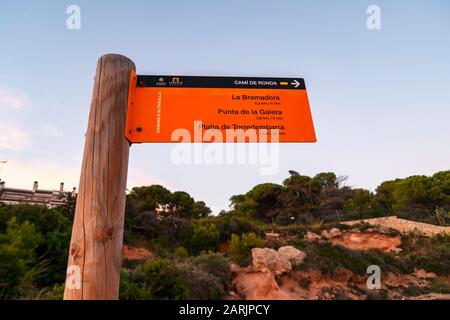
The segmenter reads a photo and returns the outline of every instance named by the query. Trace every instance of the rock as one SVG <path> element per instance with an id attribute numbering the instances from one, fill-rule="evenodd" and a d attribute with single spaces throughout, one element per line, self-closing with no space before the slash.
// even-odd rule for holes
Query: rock
<path id="1" fill-rule="evenodd" d="M 232 262 L 231 262 L 229 266 L 230 266 L 230 270 L 232 273 L 236 273 L 240 271 L 240 267 L 236 264 Z"/>
<path id="2" fill-rule="evenodd" d="M 342 235 L 342 231 L 340 229 L 336 228 L 332 228 L 330 231 L 330 233 L 333 237 Z"/>
<path id="3" fill-rule="evenodd" d="M 437 276 L 435 273 L 431 272 L 427 272 L 426 270 L 420 269 L 415 269 L 414 273 L 412 274 L 416 277 L 420 279 L 429 279 L 436 278 Z"/>
<path id="4" fill-rule="evenodd" d="M 402 250 L 403 249 L 394 246 L 392 247 L 386 250 L 388 251 L 385 252 L 389 252 L 395 254 L 399 254 Z"/>
<path id="5" fill-rule="evenodd" d="M 329 230 L 331 231 L 323 230 L 321 233 L 322 237 L 327 238 L 325 239 L 330 239 L 342 235 L 342 233 L 339 229 L 335 228 L 333 228 Z"/>
<path id="6" fill-rule="evenodd" d="M 373 249 L 377 249 L 381 250 L 385 252 L 398 252 L 398 247 L 401 243 L 400 237 L 391 237 L 387 235 L 379 233 L 369 232 L 371 233 L 364 232 L 360 232 L 356 233 L 352 232 L 346 232 L 341 235 L 342 236 L 331 238 L 330 241 L 333 245 L 340 245 L 349 249 L 353 250 L 364 251 Z"/>
<path id="7" fill-rule="evenodd" d="M 227 300 L 241 300 L 241 299 L 237 293 L 233 291 L 230 291 L 228 295 Z"/>
<path id="8" fill-rule="evenodd" d="M 272 239 L 276 239 L 279 238 L 279 233 L 267 232 L 265 234 L 266 238 Z"/>
<path id="9" fill-rule="evenodd" d="M 395 229 L 401 233 L 405 233 L 416 232 L 430 237 L 441 233 L 450 234 L 450 227 L 439 226 L 413 221 L 398 218 L 395 216 L 389 216 L 387 217 L 373 218 L 361 220 L 350 221 L 342 222 L 342 224 L 353 225 L 362 223 L 366 223 L 375 226 L 379 227 L 383 227 L 387 229 Z"/>
<path id="10" fill-rule="evenodd" d="M 280 256 L 277 251 L 273 249 L 265 248 L 252 248 L 252 269 L 261 271 L 268 270 L 272 272 L 276 275 L 280 275 L 284 273 L 289 272 L 293 269 L 290 261 L 284 257 Z"/>
<path id="11" fill-rule="evenodd" d="M 317 243 L 321 240 L 321 236 L 320 236 L 315 233 L 308 231 L 307 231 L 304 237 L 305 240 L 309 242 Z"/>
<path id="12" fill-rule="evenodd" d="M 233 281 L 233 285 L 237 294 L 247 300 L 275 300 L 279 299 L 284 300 L 289 299 L 289 295 L 281 290 L 272 272 L 266 269 L 263 271 L 251 271 L 247 270 L 238 274 Z"/>
<path id="13" fill-rule="evenodd" d="M 299 250 L 291 246 L 283 246 L 278 249 L 278 255 L 283 258 L 287 259 L 293 266 L 297 266 L 301 264 L 304 260 L 306 256 L 306 254 Z"/>
<path id="14" fill-rule="evenodd" d="M 326 239 L 330 238 L 330 236 L 327 230 L 322 230 L 321 235 L 320 233 L 321 237 L 322 237 Z"/>
<path id="15" fill-rule="evenodd" d="M 155 258 L 154 254 L 148 250 L 144 248 L 137 248 L 129 246 L 125 244 L 124 244 L 122 248 L 122 260 L 127 260 L 131 261 L 138 260 L 147 260 Z"/>

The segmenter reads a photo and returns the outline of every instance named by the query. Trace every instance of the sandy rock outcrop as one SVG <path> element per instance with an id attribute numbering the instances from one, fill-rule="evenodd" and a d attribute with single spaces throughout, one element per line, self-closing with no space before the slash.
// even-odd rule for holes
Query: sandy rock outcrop
<path id="1" fill-rule="evenodd" d="M 233 282 L 237 294 L 247 300 L 283 300 L 290 299 L 289 295 L 285 292 L 281 290 L 273 274 L 270 270 L 266 269 L 267 270 L 244 270 L 238 273 Z"/>
<path id="2" fill-rule="evenodd" d="M 302 263 L 307 255 L 292 246 L 283 246 L 276 250 L 268 248 L 256 248 L 252 249 L 252 261 L 249 267 L 245 268 L 241 268 L 233 264 L 229 267 L 235 276 L 233 282 L 234 292 L 239 296 L 245 299 L 251 300 L 264 299 L 272 299 L 276 300 L 281 299 L 292 299 L 296 297 L 288 291 L 282 289 L 277 281 L 282 275 L 286 275 L 290 273 L 292 269 L 292 265 L 297 265 Z"/>
<path id="3" fill-rule="evenodd" d="M 321 236 L 313 232 L 309 231 L 307 231 L 304 237 L 305 240 L 312 243 L 317 243 L 322 239 Z"/>
<path id="4" fill-rule="evenodd" d="M 437 234 L 443 233 L 450 234 L 450 227 L 437 226 L 435 225 L 413 221 L 398 218 L 395 216 L 388 216 L 390 217 L 385 217 L 368 219 L 351 221 L 342 222 L 342 224 L 349 225 L 353 225 L 363 223 L 369 224 L 386 228 L 391 228 L 396 230 L 402 233 L 417 232 L 422 234 L 426 236 L 433 236 Z"/>
<path id="5" fill-rule="evenodd" d="M 266 248 L 256 248 L 252 249 L 252 261 L 251 266 L 252 270 L 257 270 L 262 271 L 269 270 L 277 276 L 281 275 L 285 273 L 289 273 L 292 269 L 293 264 L 295 266 L 299 265 L 305 260 L 306 254 L 292 246 L 282 246 L 276 252 L 274 249 Z"/>
<path id="6" fill-rule="evenodd" d="M 304 262 L 305 257 L 306 259 L 306 254 L 292 246 L 283 246 L 278 249 L 278 254 L 281 258 L 285 258 L 286 259 L 290 262 L 292 266 L 297 266 Z"/>
<path id="7" fill-rule="evenodd" d="M 342 231 L 336 228 L 333 228 L 328 231 L 327 230 L 323 230 L 321 233 L 321 236 L 324 238 L 329 239 L 340 236 L 342 235 Z"/>
<path id="8" fill-rule="evenodd" d="M 398 248 L 401 243 L 401 239 L 397 236 L 391 237 L 385 234 L 374 232 L 367 233 L 355 232 L 344 232 L 341 236 L 335 237 L 330 240 L 333 245 L 340 245 L 353 250 L 362 250 L 378 249 L 386 252 L 397 253 L 402 249 Z"/>
<path id="9" fill-rule="evenodd" d="M 138 248 L 129 246 L 125 244 L 124 244 L 122 248 L 122 259 L 131 261 L 136 260 L 142 260 L 151 259 L 155 257 L 153 253 L 148 250 L 144 248 Z"/>
<path id="10" fill-rule="evenodd" d="M 270 232 L 266 232 L 265 235 L 267 239 L 275 239 L 279 238 L 280 234 L 278 233 Z"/>
<path id="11" fill-rule="evenodd" d="M 253 270 L 263 271 L 268 270 L 272 272 L 277 276 L 292 270 L 292 266 L 290 261 L 284 257 L 280 256 L 277 251 L 273 249 L 265 248 L 254 248 L 251 252 L 252 258 L 252 262 L 251 266 Z"/>
<path id="12" fill-rule="evenodd" d="M 437 278 L 437 275 L 435 273 L 431 272 L 427 272 L 426 270 L 420 269 L 415 269 L 414 273 L 413 274 L 416 278 L 421 279 L 432 279 Z"/>

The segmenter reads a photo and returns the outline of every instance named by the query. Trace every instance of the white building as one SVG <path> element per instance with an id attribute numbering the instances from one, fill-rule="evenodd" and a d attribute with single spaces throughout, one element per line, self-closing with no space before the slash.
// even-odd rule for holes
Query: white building
<path id="1" fill-rule="evenodd" d="M 64 191 L 64 183 L 60 184 L 59 190 L 45 190 L 39 189 L 37 180 L 35 181 L 31 190 L 25 189 L 11 188 L 5 187 L 5 181 L 0 181 L 0 203 L 11 204 L 25 204 L 44 205 L 50 208 L 59 206 L 65 204 L 69 195 L 76 197 L 76 188 L 73 188 L 72 192 L 68 192 Z"/>

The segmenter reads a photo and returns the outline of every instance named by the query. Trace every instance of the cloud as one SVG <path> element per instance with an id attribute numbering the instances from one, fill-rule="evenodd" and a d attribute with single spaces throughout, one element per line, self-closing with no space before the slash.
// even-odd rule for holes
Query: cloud
<path id="1" fill-rule="evenodd" d="M 25 131 L 16 123 L 11 120 L 1 119 L 0 117 L 0 148 L 8 149 L 13 150 L 22 150 L 26 148 L 29 144 L 29 137 L 26 131 Z"/>
<path id="2" fill-rule="evenodd" d="M 28 98 L 26 93 L 20 90 L 14 89 L 12 89 L 0 88 L 0 108 L 4 108 L 13 109 L 17 111 L 23 108 L 28 102 Z"/>

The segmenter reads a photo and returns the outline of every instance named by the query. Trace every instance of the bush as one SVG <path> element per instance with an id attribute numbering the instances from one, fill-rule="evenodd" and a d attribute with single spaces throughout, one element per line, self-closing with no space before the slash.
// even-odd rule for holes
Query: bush
<path id="1" fill-rule="evenodd" d="M 156 299 L 191 299 L 200 300 L 221 299 L 225 298 L 228 293 L 231 286 L 232 275 L 228 265 L 228 260 L 221 254 L 209 252 L 192 258 L 181 260 L 183 261 L 160 259 L 154 260 L 144 265 L 139 265 L 134 270 L 126 269 L 122 270 L 121 276 L 120 293 L 120 299 L 131 300 Z"/>
<path id="2" fill-rule="evenodd" d="M 229 266 L 229 262 L 222 254 L 218 253 L 208 252 L 192 258 L 183 260 L 180 264 L 179 260 L 177 267 L 183 272 L 185 279 L 187 279 L 188 295 L 188 299 L 201 300 L 224 299 L 227 295 L 231 286 L 232 276 Z"/>
<path id="3" fill-rule="evenodd" d="M 176 247 L 175 253 L 174 251 L 176 257 L 181 258 L 187 258 L 189 255 L 186 249 L 187 248 L 182 247 L 178 247 L 177 249 Z"/>
<path id="4" fill-rule="evenodd" d="M 446 235 L 437 235 L 431 238 L 426 237 L 412 233 L 402 236 L 402 252 L 399 258 L 402 259 L 407 266 L 410 273 L 415 269 L 423 269 L 429 272 L 433 272 L 441 276 L 446 276 L 450 275 L 450 236 Z"/>
<path id="5" fill-rule="evenodd" d="M 186 220 L 175 217 L 168 217 L 158 218 L 156 214 L 151 212 L 143 212 L 138 214 L 137 214 L 134 220 L 128 222 L 127 231 L 125 235 L 129 242 L 134 238 L 138 238 L 146 240 L 155 240 L 161 245 L 165 247 L 175 248 L 184 245 L 185 240 L 189 237 L 192 230 L 192 223 Z"/>
<path id="6" fill-rule="evenodd" d="M 121 273 L 120 280 L 120 285 L 119 296 L 121 300 L 147 300 L 152 298 L 152 292 L 147 283 L 146 278 L 142 270 L 142 266 L 134 270 L 127 269 L 123 269 Z"/>
<path id="7" fill-rule="evenodd" d="M 227 292 L 225 290 L 220 279 L 212 274 L 206 272 L 202 269 L 196 266 L 192 265 L 185 265 L 183 271 L 185 272 L 188 284 L 188 298 L 194 300 L 214 300 L 223 299 L 226 295 Z"/>
<path id="8" fill-rule="evenodd" d="M 35 252 L 36 249 L 43 241 L 41 234 L 37 232 L 34 225 L 27 221 L 19 223 L 15 217 L 10 219 L 7 225 L 5 234 L 0 234 L 0 299 L 8 299 L 20 297 L 23 291 L 32 287 L 37 278 L 41 275 L 44 270 L 45 261 L 40 261 Z"/>
<path id="9" fill-rule="evenodd" d="M 73 214 L 67 206 L 50 209 L 44 206 L 30 205 L 4 205 L 0 204 L 0 238 L 7 236 L 8 223 L 14 218 L 17 225 L 21 225 L 25 228 L 25 224 L 32 225 L 33 230 L 32 234 L 41 239 L 31 246 L 28 242 L 22 243 L 31 254 L 26 258 L 29 260 L 34 257 L 34 261 L 29 263 L 29 265 L 40 265 L 40 272 L 39 277 L 34 277 L 31 285 L 46 286 L 56 283 L 60 283 L 65 280 L 65 276 L 70 239 Z M 13 258 L 7 258 L 11 260 L 4 262 L 12 264 Z M 45 269 L 41 268 L 45 265 Z"/>
<path id="10" fill-rule="evenodd" d="M 146 282 L 151 290 L 153 299 L 167 299 L 172 300 L 187 299 L 188 295 L 186 278 L 180 271 L 167 260 L 163 259 L 157 259 L 147 263 L 143 268 L 144 273 L 146 277 Z"/>
<path id="11" fill-rule="evenodd" d="M 300 268 L 305 269 L 319 270 L 323 273 L 328 274 L 334 273 L 336 269 L 342 268 L 347 269 L 358 275 L 365 275 L 369 265 L 378 265 L 384 271 L 388 271 L 397 273 L 409 270 L 404 261 L 395 257 L 394 255 L 383 252 L 379 250 L 355 251 L 339 246 L 334 246 L 330 244 L 313 244 L 301 240 L 288 242 L 302 251 L 306 254 L 306 259 Z"/>
<path id="12" fill-rule="evenodd" d="M 232 277 L 232 273 L 229 266 L 229 262 L 227 258 L 225 258 L 223 254 L 210 252 L 198 256 L 193 259 L 194 264 L 205 272 L 213 275 L 219 279 L 224 289 L 224 291 L 228 291 L 231 287 Z"/>
<path id="13" fill-rule="evenodd" d="M 197 223 L 193 225 L 192 233 L 186 241 L 186 247 L 189 254 L 193 255 L 197 255 L 204 251 L 218 251 L 219 245 L 220 235 L 215 224 L 202 225 Z"/>
<path id="14" fill-rule="evenodd" d="M 49 291 L 45 294 L 44 298 L 48 300 L 63 300 L 64 295 L 64 291 L 65 287 L 64 283 L 60 284 L 57 284 L 53 285 Z"/>
<path id="15" fill-rule="evenodd" d="M 220 234 L 220 241 L 228 241 L 231 239 L 231 235 L 234 234 L 240 235 L 244 233 L 248 233 L 253 232 L 257 234 L 261 234 L 261 230 L 252 222 L 245 218 L 237 216 L 231 213 L 228 213 L 221 216 L 212 218 L 207 218 L 200 221 L 200 222 L 205 224 L 214 223 L 217 227 Z"/>
<path id="16" fill-rule="evenodd" d="M 160 300 L 171 300 L 186 299 L 188 296 L 188 288 L 185 274 L 177 268 L 166 259 L 157 259 L 140 266 L 133 270 L 125 269 L 121 272 L 120 291 L 120 299 L 129 300 L 157 299 Z"/>
<path id="17" fill-rule="evenodd" d="M 264 241 L 254 233 L 245 233 L 240 237 L 237 235 L 233 234 L 230 241 L 228 254 L 233 261 L 242 266 L 250 264 L 250 254 L 252 248 L 261 247 L 263 246 Z"/>

